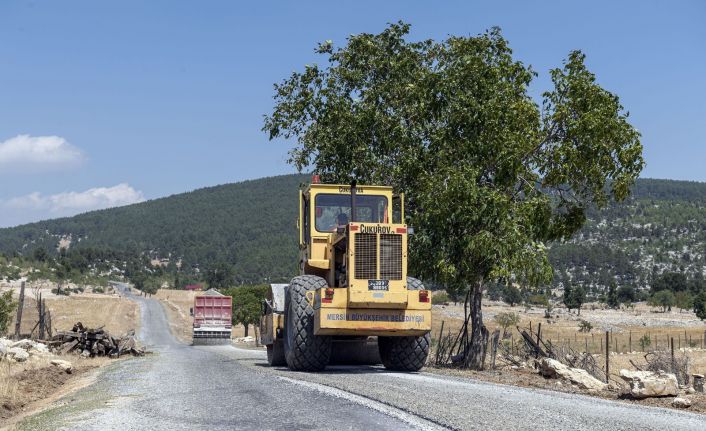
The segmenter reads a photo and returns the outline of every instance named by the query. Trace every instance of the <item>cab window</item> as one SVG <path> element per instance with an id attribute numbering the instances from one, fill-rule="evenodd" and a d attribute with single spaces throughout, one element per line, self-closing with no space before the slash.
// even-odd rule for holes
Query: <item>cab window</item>
<path id="1" fill-rule="evenodd" d="M 345 225 L 351 221 L 351 199 L 350 195 L 338 194 L 317 194 L 315 200 L 315 226 L 317 231 L 322 232 L 334 232 L 339 225 Z M 388 201 L 385 196 L 374 195 L 370 196 L 356 195 L 356 222 L 381 223 L 387 222 Z"/>

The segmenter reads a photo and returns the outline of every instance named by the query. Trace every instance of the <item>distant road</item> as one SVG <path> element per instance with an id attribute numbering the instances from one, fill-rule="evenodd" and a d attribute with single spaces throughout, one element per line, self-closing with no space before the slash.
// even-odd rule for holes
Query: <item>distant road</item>
<path id="1" fill-rule="evenodd" d="M 107 368 L 98 382 L 65 399 L 62 406 L 44 413 L 24 423 L 21 429 L 122 430 L 223 430 L 244 429 L 369 430 L 442 429 L 517 430 L 706 430 L 706 417 L 673 410 L 637 406 L 576 395 L 512 387 L 471 380 L 440 376 L 427 373 L 408 374 L 387 372 L 381 367 L 333 367 L 322 373 L 295 373 L 282 368 L 274 369 L 266 367 L 265 352 L 225 346 L 186 346 L 176 341 L 169 332 L 165 313 L 157 300 L 131 296 L 141 305 L 142 315 L 141 337 L 155 354 L 143 358 L 119 362 Z"/>

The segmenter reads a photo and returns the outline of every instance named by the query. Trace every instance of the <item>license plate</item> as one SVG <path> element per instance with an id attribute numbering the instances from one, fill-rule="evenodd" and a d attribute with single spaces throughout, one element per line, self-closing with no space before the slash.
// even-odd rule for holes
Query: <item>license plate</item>
<path id="1" fill-rule="evenodd" d="M 368 289 L 371 291 L 388 291 L 389 289 L 389 280 L 369 280 L 368 283 Z"/>

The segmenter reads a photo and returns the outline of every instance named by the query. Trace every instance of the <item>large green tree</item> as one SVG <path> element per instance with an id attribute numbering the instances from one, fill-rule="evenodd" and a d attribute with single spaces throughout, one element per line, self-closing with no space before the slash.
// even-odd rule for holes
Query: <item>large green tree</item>
<path id="1" fill-rule="evenodd" d="M 413 268 L 420 277 L 445 284 L 450 292 L 465 292 L 470 311 L 462 330 L 463 366 L 480 369 L 488 332 L 482 321 L 481 299 L 484 283 L 501 277 L 527 285 L 547 282 L 552 276 L 545 245 L 550 241 L 568 238 L 583 225 L 589 206 L 603 207 L 611 200 L 624 200 L 643 165 L 639 133 L 630 125 L 617 96 L 602 88 L 585 65 L 585 56 L 579 51 L 570 52 L 562 67 L 550 71 L 553 88 L 543 93 L 541 107 L 527 91 L 536 74 L 530 67 L 514 59 L 507 41 L 497 27 L 475 37 L 451 37 L 442 41 L 407 41 L 410 25 L 401 22 L 389 25 L 382 33 L 351 35 L 344 47 L 335 49 L 331 42 L 322 43 L 316 51 L 326 58 L 327 66 L 309 65 L 275 86 L 275 107 L 265 119 L 264 129 L 272 139 L 296 140 L 289 161 L 300 170 L 313 169 L 327 182 L 386 183 L 407 194 L 408 222 L 417 229 L 410 243 Z"/>
<path id="2" fill-rule="evenodd" d="M 269 285 L 255 285 L 253 286 L 242 286 L 230 288 L 223 291 L 224 294 L 232 297 L 232 305 L 233 309 L 232 320 L 233 324 L 242 324 L 244 327 L 244 336 L 248 336 L 249 330 L 249 325 L 258 325 L 261 314 L 261 305 L 269 289 Z"/>

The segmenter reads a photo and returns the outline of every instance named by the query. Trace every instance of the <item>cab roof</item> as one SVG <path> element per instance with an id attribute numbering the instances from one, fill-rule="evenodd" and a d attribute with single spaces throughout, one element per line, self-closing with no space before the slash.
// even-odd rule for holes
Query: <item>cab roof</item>
<path id="1" fill-rule="evenodd" d="M 350 184 L 329 184 L 313 183 L 307 185 L 304 190 L 305 194 L 311 191 L 323 191 L 336 194 L 350 194 Z M 393 188 L 390 186 L 378 186 L 360 185 L 356 185 L 357 194 L 370 194 L 365 190 L 374 190 L 378 192 L 392 192 Z"/>

